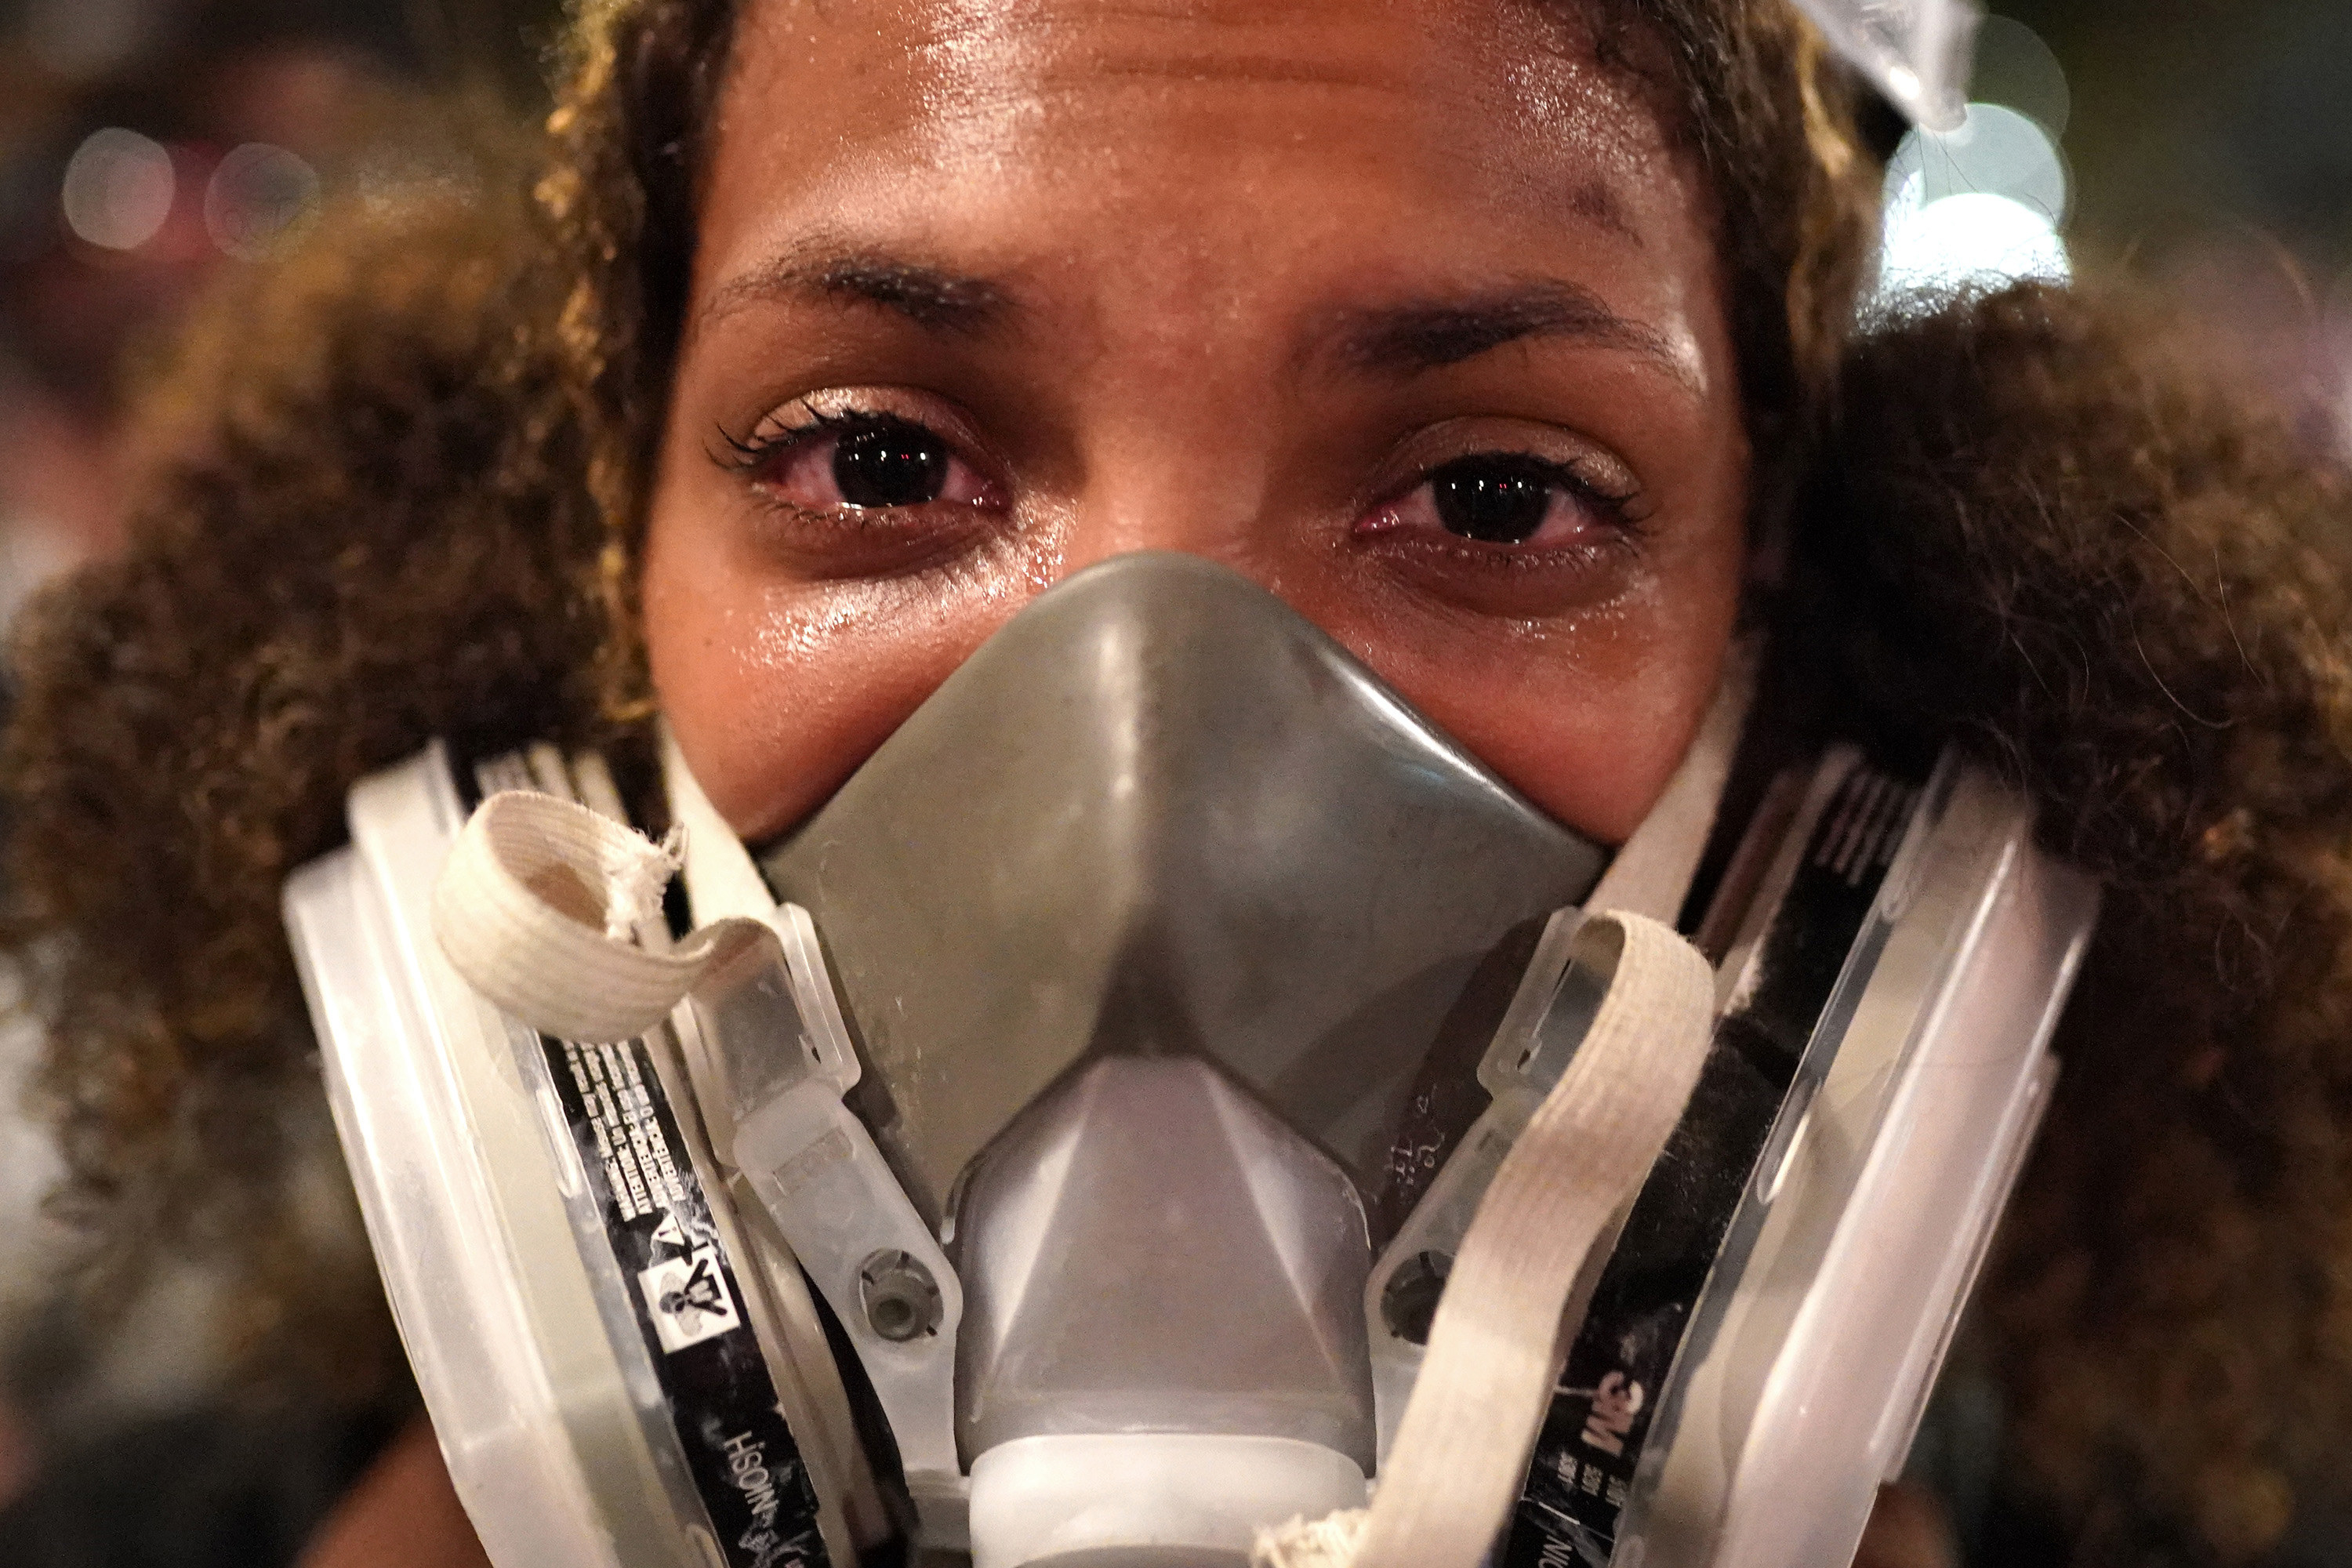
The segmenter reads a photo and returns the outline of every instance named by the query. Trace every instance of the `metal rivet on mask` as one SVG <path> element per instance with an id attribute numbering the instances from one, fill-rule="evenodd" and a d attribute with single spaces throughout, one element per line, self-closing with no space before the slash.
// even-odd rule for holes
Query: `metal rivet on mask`
<path id="1" fill-rule="evenodd" d="M 1381 1310 L 1384 1324 L 1391 1334 L 1412 1344 L 1426 1344 L 1436 1309 L 1454 1260 L 1450 1254 L 1425 1250 L 1403 1261 L 1391 1275 L 1382 1293 Z"/>
<path id="2" fill-rule="evenodd" d="M 873 1332 L 893 1342 L 908 1341 L 934 1333 L 942 1317 L 942 1299 L 935 1279 L 920 1261 L 901 1249 L 880 1249 L 869 1256 L 861 1266 L 859 1273 L 860 1301 Z"/>

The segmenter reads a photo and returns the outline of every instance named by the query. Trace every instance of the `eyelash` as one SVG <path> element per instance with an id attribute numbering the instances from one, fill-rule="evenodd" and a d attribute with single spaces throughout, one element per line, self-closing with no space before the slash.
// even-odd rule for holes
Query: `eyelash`
<path id="1" fill-rule="evenodd" d="M 719 426 L 716 433 L 723 451 L 714 450 L 711 457 L 723 469 L 751 474 L 772 459 L 825 434 L 845 435 L 881 429 L 896 424 L 917 424 L 900 416 L 864 410 L 826 412 L 803 400 L 795 407 L 807 423 L 770 430 L 767 420 L 740 437 Z"/>

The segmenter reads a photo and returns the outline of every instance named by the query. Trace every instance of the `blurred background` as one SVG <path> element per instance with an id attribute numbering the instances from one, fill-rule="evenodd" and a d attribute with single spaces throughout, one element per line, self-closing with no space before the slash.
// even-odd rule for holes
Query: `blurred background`
<path id="1" fill-rule="evenodd" d="M 417 95 L 537 111 L 559 0 L 0 0 L 0 634 L 26 595 L 58 571 L 115 548 L 121 533 L 123 390 L 164 347 L 194 293 L 221 269 L 251 266 L 297 237 L 328 199 L 393 199 L 409 183 L 465 181 L 464 148 L 412 110 Z M 1892 291 L 1992 271 L 2020 275 L 2121 268 L 2168 285 L 2235 335 L 2273 384 L 2305 387 L 2344 440 L 2352 441 L 2352 3 L 2326 0 L 2007 0 L 1982 33 L 1969 121 L 1952 135 L 1906 138 L 1889 172 L 1886 268 Z M 56 1159 L 22 1105 L 33 1041 L 0 1024 L 0 1557 L 20 1564 L 283 1563 L 383 1436 L 362 1426 L 251 1421 L 223 1405 L 214 1384 L 207 1282 L 194 1267 L 178 1268 L 99 1343 L 66 1289 L 59 1227 L 39 1205 Z"/>

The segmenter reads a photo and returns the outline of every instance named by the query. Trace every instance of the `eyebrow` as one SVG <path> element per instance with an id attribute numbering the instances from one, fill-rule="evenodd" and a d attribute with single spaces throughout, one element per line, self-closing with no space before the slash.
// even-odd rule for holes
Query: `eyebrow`
<path id="1" fill-rule="evenodd" d="M 1564 281 L 1544 279 L 1461 298 L 1415 300 L 1339 313 L 1327 337 L 1342 363 L 1360 373 L 1401 377 L 1456 364 L 1512 342 L 1542 338 L 1576 340 L 1647 358 L 1686 382 L 1692 372 L 1663 331 L 1618 313 L 1588 288 Z"/>
<path id="2" fill-rule="evenodd" d="M 1615 311 L 1590 289 L 1565 280 L 1543 279 L 1458 297 L 1423 299 L 1336 311 L 1320 335 L 1322 347 L 1356 373 L 1400 378 L 1456 364 L 1512 342 L 1546 338 L 1580 341 L 1647 359 L 1687 384 L 1695 377 L 1664 333 Z M 803 246 L 721 284 L 698 313 L 691 330 L 698 334 L 755 303 L 795 298 L 860 304 L 888 311 L 931 331 L 970 336 L 999 330 L 1020 312 L 1012 290 L 997 280 L 873 251 L 825 252 Z"/>
<path id="3" fill-rule="evenodd" d="M 867 252 L 817 254 L 797 249 L 721 284 L 697 314 L 693 330 L 698 333 L 752 304 L 788 298 L 859 303 L 889 311 L 929 331 L 963 335 L 979 334 L 1002 325 L 1017 309 L 1009 289 L 992 279 L 954 272 L 903 258 Z"/>

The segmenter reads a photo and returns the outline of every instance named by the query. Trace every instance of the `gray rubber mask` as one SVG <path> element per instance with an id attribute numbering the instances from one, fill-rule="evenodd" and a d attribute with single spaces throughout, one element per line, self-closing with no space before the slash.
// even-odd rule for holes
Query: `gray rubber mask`
<path id="1" fill-rule="evenodd" d="M 1138 553 L 1095 567 L 1041 597 L 969 658 L 804 825 L 759 856 L 775 895 L 807 908 L 826 947 L 866 1069 L 855 1103 L 919 1211 L 947 1239 L 966 1294 L 955 1403 L 965 1459 L 1019 1436 L 1077 1432 L 1201 1431 L 1306 1438 L 1372 1468 L 1374 1427 L 1362 1295 L 1372 1258 L 1485 1100 L 1475 1070 L 1545 917 L 1587 894 L 1606 856 L 1538 812 L 1314 626 L 1246 579 L 1191 556 Z"/>

